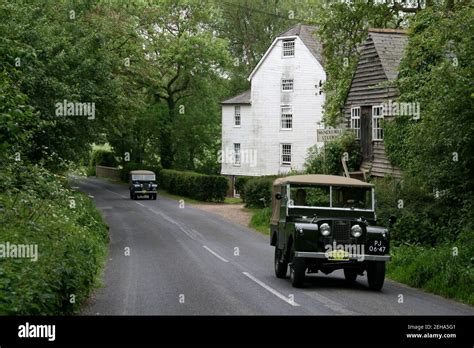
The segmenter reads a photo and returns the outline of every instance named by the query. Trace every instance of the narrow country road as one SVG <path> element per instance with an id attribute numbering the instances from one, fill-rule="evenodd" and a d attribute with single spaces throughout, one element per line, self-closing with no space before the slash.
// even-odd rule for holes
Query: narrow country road
<path id="1" fill-rule="evenodd" d="M 382 293 L 368 290 L 365 277 L 359 277 L 356 284 L 347 286 L 341 271 L 326 275 L 309 275 L 305 289 L 294 289 L 289 281 L 275 278 L 273 268 L 273 248 L 269 244 L 268 238 L 249 229 L 225 220 L 214 214 L 187 206 L 180 208 L 178 202 L 161 196 L 155 200 L 130 200 L 127 187 L 96 179 L 89 178 L 76 181 L 73 185 L 92 197 L 110 226 L 110 245 L 109 258 L 103 278 L 104 287 L 96 291 L 82 313 L 88 315 L 376 315 L 474 315 L 474 308 L 386 280 Z M 399 303 L 399 295 L 403 295 L 403 303 Z"/>

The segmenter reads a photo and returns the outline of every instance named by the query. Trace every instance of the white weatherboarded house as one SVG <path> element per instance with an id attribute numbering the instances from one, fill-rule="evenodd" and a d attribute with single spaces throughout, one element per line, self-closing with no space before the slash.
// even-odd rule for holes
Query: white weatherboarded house
<path id="1" fill-rule="evenodd" d="M 316 144 L 318 128 L 323 128 L 321 124 L 323 112 L 324 95 L 321 90 L 321 85 L 326 79 L 322 56 L 322 45 L 314 36 L 316 27 L 298 24 L 276 38 L 250 75 L 251 90 L 245 92 L 222 102 L 222 161 L 221 174 L 228 176 L 234 182 L 236 176 L 259 176 L 284 174 L 292 170 L 302 170 L 304 164 L 308 148 Z"/>

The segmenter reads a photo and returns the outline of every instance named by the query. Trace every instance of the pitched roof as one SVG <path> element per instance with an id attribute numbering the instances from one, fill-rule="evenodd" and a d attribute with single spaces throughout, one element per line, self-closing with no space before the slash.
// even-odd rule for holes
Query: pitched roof
<path id="1" fill-rule="evenodd" d="M 251 90 L 248 90 L 244 92 L 221 102 L 221 104 L 251 104 Z"/>
<path id="2" fill-rule="evenodd" d="M 321 42 L 315 38 L 315 35 L 317 28 L 316 26 L 306 25 L 299 23 L 286 31 L 278 35 L 277 37 L 284 37 L 299 36 L 300 38 L 320 64 L 324 67 L 323 51 L 323 47 Z"/>
<path id="3" fill-rule="evenodd" d="M 408 38 L 405 30 L 389 29 L 377 29 L 373 28 L 369 29 L 368 38 L 372 40 L 388 80 L 392 80 L 397 78 L 399 65 L 404 53 L 404 49 L 408 41 Z"/>
<path id="4" fill-rule="evenodd" d="M 307 25 L 297 24 L 286 31 L 278 35 L 273 42 L 264 55 L 260 60 L 249 76 L 248 80 L 251 80 L 252 77 L 259 68 L 269 53 L 280 39 L 287 37 L 293 37 L 298 36 L 319 63 L 324 67 L 323 53 L 322 55 L 323 49 L 322 45 L 320 41 L 316 39 L 314 35 L 318 27 Z"/>
<path id="5" fill-rule="evenodd" d="M 341 176 L 332 175 L 312 174 L 309 175 L 298 175 L 290 176 L 279 178 L 274 181 L 273 185 L 294 184 L 316 184 L 323 185 L 346 186 L 365 187 L 369 188 L 375 185 L 352 178 L 348 178 Z"/>

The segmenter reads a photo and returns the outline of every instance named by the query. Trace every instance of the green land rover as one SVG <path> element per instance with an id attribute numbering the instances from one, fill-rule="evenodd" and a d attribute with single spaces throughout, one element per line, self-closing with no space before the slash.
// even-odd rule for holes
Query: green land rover
<path id="1" fill-rule="evenodd" d="M 306 272 L 328 274 L 338 269 L 343 269 L 347 281 L 354 282 L 359 275 L 367 274 L 369 289 L 380 290 L 383 286 L 385 275 L 385 262 L 390 260 L 389 251 L 389 229 L 375 226 L 376 219 L 375 208 L 375 194 L 373 185 L 356 179 L 330 175 L 298 175 L 280 178 L 274 181 L 272 196 L 272 210 L 270 242 L 275 248 L 274 261 L 275 273 L 278 278 L 286 278 L 288 266 L 293 287 L 303 287 Z M 390 217 L 390 224 L 394 223 L 395 217 Z"/>

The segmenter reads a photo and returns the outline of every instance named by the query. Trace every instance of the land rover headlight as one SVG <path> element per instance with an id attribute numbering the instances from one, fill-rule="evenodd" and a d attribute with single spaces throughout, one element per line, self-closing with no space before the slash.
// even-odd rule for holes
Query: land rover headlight
<path id="1" fill-rule="evenodd" d="M 331 228 L 329 224 L 327 223 L 322 223 L 320 227 L 320 231 L 323 236 L 326 236 L 330 235 L 331 231 Z"/>
<path id="2" fill-rule="evenodd" d="M 356 237 L 360 237 L 362 234 L 362 230 L 361 226 L 356 224 L 357 225 L 352 226 L 351 231 L 352 236 L 358 238 Z"/>

